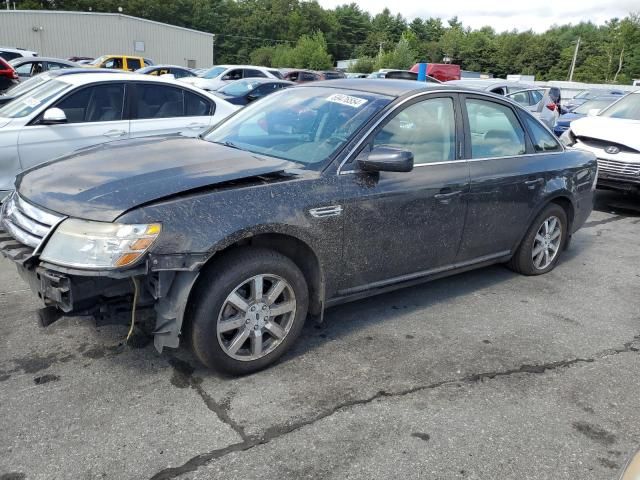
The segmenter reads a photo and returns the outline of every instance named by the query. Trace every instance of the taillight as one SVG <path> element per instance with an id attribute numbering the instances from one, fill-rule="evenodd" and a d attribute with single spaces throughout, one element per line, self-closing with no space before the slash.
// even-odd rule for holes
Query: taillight
<path id="1" fill-rule="evenodd" d="M 546 105 L 546 106 L 549 110 L 554 111 L 555 111 L 557 107 L 555 103 L 552 102 Z"/>

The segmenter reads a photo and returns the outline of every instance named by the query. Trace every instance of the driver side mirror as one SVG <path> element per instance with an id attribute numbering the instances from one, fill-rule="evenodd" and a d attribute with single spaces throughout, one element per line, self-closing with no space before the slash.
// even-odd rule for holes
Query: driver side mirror
<path id="1" fill-rule="evenodd" d="M 254 94 L 250 94 L 246 97 L 248 102 L 252 102 L 258 99 L 260 97 Z"/>
<path id="2" fill-rule="evenodd" d="M 414 157 L 412 152 L 391 147 L 379 146 L 373 149 L 357 160 L 358 165 L 363 171 L 370 172 L 380 172 L 384 171 L 391 172 L 409 172 L 413 170 L 414 162 Z"/>
<path id="3" fill-rule="evenodd" d="M 58 108 L 53 107 L 46 110 L 43 115 L 42 122 L 40 123 L 47 125 L 59 124 L 66 123 L 67 121 L 66 115 L 64 111 Z"/>

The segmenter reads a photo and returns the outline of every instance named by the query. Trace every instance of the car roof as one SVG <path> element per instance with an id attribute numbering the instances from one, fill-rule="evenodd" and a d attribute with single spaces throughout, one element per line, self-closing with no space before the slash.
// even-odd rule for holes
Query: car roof
<path id="1" fill-rule="evenodd" d="M 155 65 L 151 65 L 147 66 L 141 68 L 143 69 L 164 68 L 178 68 L 187 70 L 191 70 L 187 67 L 181 66 L 180 65 L 166 64 L 153 64 Z"/>
<path id="2" fill-rule="evenodd" d="M 487 89 L 492 87 L 507 86 L 512 86 L 524 89 L 536 88 L 536 85 L 501 79 L 461 79 L 459 80 L 453 80 L 445 82 L 445 84 L 467 87 L 474 89 L 482 88 Z"/>
<path id="3" fill-rule="evenodd" d="M 49 70 L 41 75 L 58 76 L 63 76 L 77 74 L 86 74 L 84 73 L 93 74 L 130 74 L 130 72 L 119 71 L 115 71 L 112 69 L 97 68 L 85 67 L 80 66 L 78 67 L 74 67 L 63 69 Z"/>
<path id="4" fill-rule="evenodd" d="M 11 60 L 12 64 L 20 64 L 37 62 L 42 61 L 58 62 L 73 65 L 77 64 L 72 61 L 60 58 L 54 57 L 44 57 L 38 56 L 36 57 L 18 57 Z"/>
<path id="5" fill-rule="evenodd" d="M 392 79 L 386 80 L 359 78 L 347 78 L 340 79 L 317 81 L 299 85 L 295 88 L 306 88 L 318 86 L 349 90 L 359 91 L 395 97 L 400 97 L 412 92 L 447 89 L 446 85 L 435 84 L 431 84 L 409 80 Z M 455 90 L 452 85 L 448 89 Z"/>
<path id="6" fill-rule="evenodd" d="M 0 50 L 9 52 L 22 53 L 37 53 L 34 51 L 28 50 L 23 48 L 15 47 L 8 47 L 0 46 Z"/>
<path id="7" fill-rule="evenodd" d="M 229 85 L 235 83 L 241 82 L 249 80 L 253 83 L 281 83 L 294 85 L 294 83 L 287 80 L 275 78 L 255 77 L 247 77 L 235 80 L 229 83 Z"/>
<path id="8" fill-rule="evenodd" d="M 183 86 L 189 86 L 187 83 L 179 83 L 171 79 L 160 77 L 138 74 L 130 72 L 121 72 L 111 71 L 111 75 L 106 75 L 101 72 L 89 72 L 88 69 L 73 75 L 65 75 L 65 78 L 60 80 L 70 84 L 79 85 L 88 84 L 97 81 L 125 81 L 133 79 L 149 82 L 155 82 Z"/>

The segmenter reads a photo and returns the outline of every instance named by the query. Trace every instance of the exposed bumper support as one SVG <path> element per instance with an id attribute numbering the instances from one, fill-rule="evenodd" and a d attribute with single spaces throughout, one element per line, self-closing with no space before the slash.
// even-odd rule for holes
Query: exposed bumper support
<path id="1" fill-rule="evenodd" d="M 180 272 L 176 274 L 166 295 L 158 299 L 155 304 L 156 318 L 156 326 L 154 330 L 154 344 L 159 353 L 165 347 L 177 348 L 179 344 L 179 337 L 182 327 L 189 294 L 199 275 L 197 271 L 190 272 Z"/>

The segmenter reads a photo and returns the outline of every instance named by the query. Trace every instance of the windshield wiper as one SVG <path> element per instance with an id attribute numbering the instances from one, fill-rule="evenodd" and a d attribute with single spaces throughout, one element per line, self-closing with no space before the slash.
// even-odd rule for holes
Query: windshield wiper
<path id="1" fill-rule="evenodd" d="M 226 146 L 227 147 L 236 149 L 240 150 L 244 150 L 243 149 L 232 142 L 227 140 L 228 141 L 220 142 L 212 142 L 214 143 Z"/>

